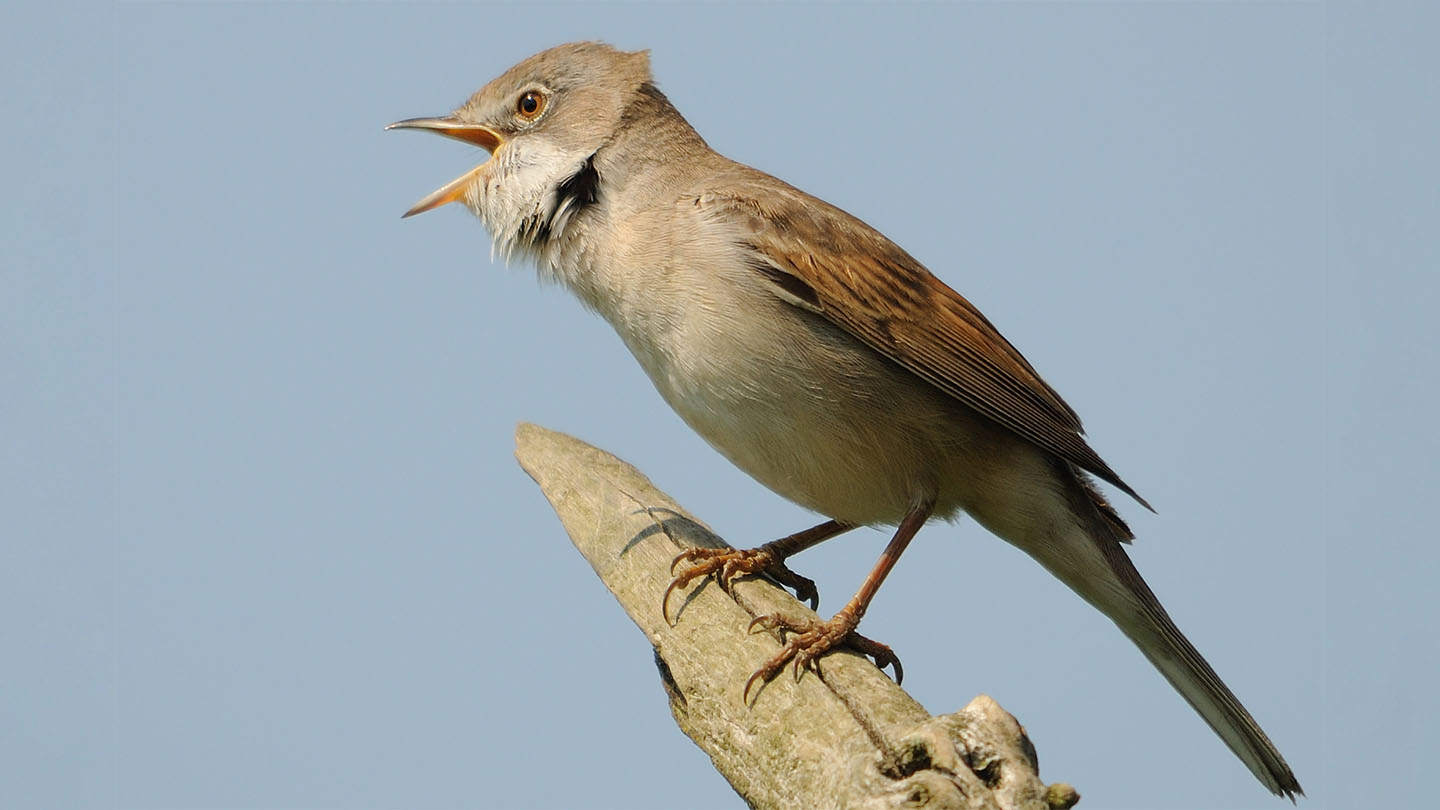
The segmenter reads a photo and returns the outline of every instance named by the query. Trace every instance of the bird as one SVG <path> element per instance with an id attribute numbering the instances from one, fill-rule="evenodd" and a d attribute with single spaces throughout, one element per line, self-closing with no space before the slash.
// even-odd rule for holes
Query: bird
<path id="1" fill-rule="evenodd" d="M 646 51 L 624 51 L 600 42 L 575 42 L 546 49 L 509 68 L 446 116 L 400 120 L 386 128 L 430 131 L 489 151 L 486 161 L 417 202 L 404 217 L 459 202 L 490 231 L 492 256 L 532 261 L 541 277 L 566 287 L 611 325 L 669 406 L 717 451 L 773 492 L 827 518 L 819 525 L 752 549 L 691 549 L 675 559 L 681 568 L 660 602 L 699 576 L 727 584 L 739 575 L 770 574 L 815 603 L 814 583 L 788 569 L 786 558 L 857 526 L 895 527 L 891 540 L 853 598 L 829 620 L 762 616 L 752 625 L 782 631 L 783 648 L 749 679 L 742 699 L 790 664 L 798 677 L 835 646 L 850 646 L 903 674 L 893 650 L 855 632 L 869 604 L 910 541 L 927 522 L 967 516 L 1026 553 L 1116 624 L 1267 789 L 1292 800 L 1304 790 L 1276 746 L 1167 614 L 1124 550 L 1134 535 L 1095 479 L 1150 507 L 1086 442 L 1078 415 L 982 313 L 900 247 L 856 217 L 768 174 L 716 153 L 658 87 Z"/>

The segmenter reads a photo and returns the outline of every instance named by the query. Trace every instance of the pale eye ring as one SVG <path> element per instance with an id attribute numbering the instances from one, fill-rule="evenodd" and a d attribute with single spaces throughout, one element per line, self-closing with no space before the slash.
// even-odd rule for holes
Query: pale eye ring
<path id="1" fill-rule="evenodd" d="M 545 109 L 547 98 L 545 94 L 538 90 L 528 90 L 520 95 L 516 102 L 516 115 L 526 121 L 532 121 L 538 118 Z"/>

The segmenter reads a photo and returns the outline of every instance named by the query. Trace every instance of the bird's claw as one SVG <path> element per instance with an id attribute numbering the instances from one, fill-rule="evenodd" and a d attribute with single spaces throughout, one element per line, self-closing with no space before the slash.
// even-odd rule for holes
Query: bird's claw
<path id="1" fill-rule="evenodd" d="M 747 575 L 763 573 L 795 591 L 797 598 L 810 603 L 812 609 L 818 608 L 819 596 L 814 581 L 795 573 L 771 552 L 763 548 L 740 550 L 728 548 L 697 548 L 684 550 L 673 559 L 670 568 L 672 575 L 681 563 L 690 563 L 675 576 L 662 597 L 662 614 L 669 623 L 668 602 L 673 592 L 704 576 L 713 576 L 722 589 L 729 593 L 734 580 Z"/>
<path id="2" fill-rule="evenodd" d="M 836 646 L 844 645 L 871 658 L 878 668 L 893 667 L 897 684 L 903 680 L 903 669 L 898 658 L 890 647 L 854 632 L 859 621 L 843 611 L 828 621 L 798 620 L 778 615 L 763 615 L 751 620 L 746 632 L 760 630 L 777 630 L 791 634 L 780 650 L 750 676 L 742 692 L 742 701 L 748 702 L 749 691 L 756 683 L 767 684 L 789 663 L 797 683 L 807 669 L 820 677 L 819 659 Z"/>

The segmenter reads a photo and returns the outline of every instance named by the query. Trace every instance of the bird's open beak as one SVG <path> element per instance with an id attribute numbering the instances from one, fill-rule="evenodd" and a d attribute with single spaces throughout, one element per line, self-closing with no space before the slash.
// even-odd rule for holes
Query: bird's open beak
<path id="1" fill-rule="evenodd" d="M 493 130 L 481 125 L 465 123 L 452 116 L 433 118 L 416 118 L 399 121 L 388 125 L 385 129 L 417 129 L 426 130 L 482 147 L 493 154 L 504 142 L 503 138 Z M 485 164 L 474 169 L 426 196 L 409 209 L 401 218 L 408 217 L 460 200 Z"/>

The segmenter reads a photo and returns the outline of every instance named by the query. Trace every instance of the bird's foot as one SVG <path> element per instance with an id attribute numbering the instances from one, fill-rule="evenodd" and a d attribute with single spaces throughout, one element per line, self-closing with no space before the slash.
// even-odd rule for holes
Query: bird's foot
<path id="1" fill-rule="evenodd" d="M 883 670 L 886 665 L 893 667 L 897 685 L 903 678 L 903 669 L 898 658 L 888 646 L 854 632 L 860 620 L 847 610 L 843 610 L 827 621 L 805 619 L 799 620 L 777 615 L 766 615 L 755 618 L 748 627 L 751 633 L 758 629 L 787 631 L 792 634 L 785 642 L 781 650 L 749 677 L 742 693 L 742 700 L 747 700 L 750 689 L 758 681 L 763 685 L 772 680 L 788 663 L 792 665 L 797 682 L 805 670 L 810 670 L 819 675 L 818 659 L 836 646 L 844 645 L 873 659 L 877 667 Z"/>
<path id="2" fill-rule="evenodd" d="M 669 621 L 668 602 L 672 593 L 700 577 L 713 575 L 720 587 L 728 593 L 733 581 L 740 577 L 760 573 L 764 573 L 781 584 L 794 590 L 798 599 L 809 602 L 812 609 L 818 607 L 819 597 L 814 581 L 795 573 L 784 564 L 783 558 L 763 547 L 748 550 L 705 548 L 690 548 L 675 557 L 671 565 L 672 574 L 681 563 L 689 564 L 678 573 L 667 588 L 662 599 L 662 615 Z"/>

